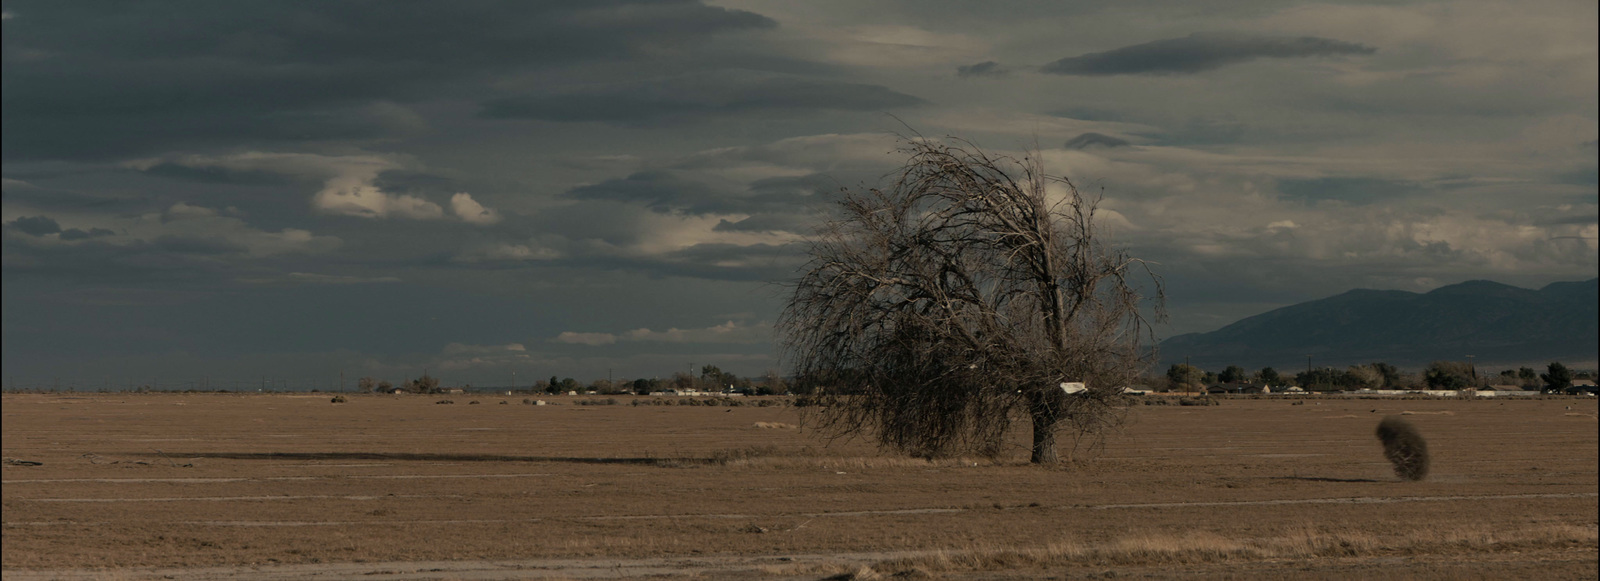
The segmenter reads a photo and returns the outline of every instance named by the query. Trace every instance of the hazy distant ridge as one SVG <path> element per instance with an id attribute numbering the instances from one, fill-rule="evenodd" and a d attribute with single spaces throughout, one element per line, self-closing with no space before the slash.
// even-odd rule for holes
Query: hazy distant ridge
<path id="1" fill-rule="evenodd" d="M 1577 282 L 1557 282 L 1535 291 L 1489 281 L 1469 281 L 1439 288 L 1427 293 L 1358 289 L 1327 298 L 1290 306 L 1240 320 L 1214 332 L 1177 335 L 1161 343 L 1162 363 L 1182 362 L 1187 355 L 1195 365 L 1209 368 L 1235 364 L 1252 368 L 1269 365 L 1291 370 L 1303 368 L 1309 353 L 1314 365 L 1343 365 L 1380 361 L 1411 367 L 1439 359 L 1462 360 L 1469 354 L 1485 365 L 1558 361 L 1593 364 L 1600 349 L 1600 278 Z"/>

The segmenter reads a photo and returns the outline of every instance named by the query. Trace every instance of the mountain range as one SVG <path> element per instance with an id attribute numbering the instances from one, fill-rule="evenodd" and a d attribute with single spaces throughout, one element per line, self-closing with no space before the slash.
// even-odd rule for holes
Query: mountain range
<path id="1" fill-rule="evenodd" d="M 1178 335 L 1160 343 L 1161 366 L 1185 361 L 1207 370 L 1236 364 L 1249 369 L 1271 366 L 1290 371 L 1308 365 L 1343 366 L 1383 361 L 1405 368 L 1419 368 L 1434 360 L 1473 361 L 1480 365 L 1505 366 L 1520 365 L 1541 366 L 1551 361 L 1561 361 L 1571 366 L 1594 367 L 1600 355 L 1600 278 L 1583 281 L 1553 283 L 1535 291 L 1484 280 L 1467 281 L 1422 293 L 1388 290 L 1356 289 L 1328 298 L 1297 304 L 1249 317 L 1212 332 Z"/>

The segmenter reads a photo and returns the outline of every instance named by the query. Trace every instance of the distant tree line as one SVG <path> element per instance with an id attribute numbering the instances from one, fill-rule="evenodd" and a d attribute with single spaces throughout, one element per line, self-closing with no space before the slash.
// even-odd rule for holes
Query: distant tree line
<path id="1" fill-rule="evenodd" d="M 1286 375 L 1269 366 L 1253 371 L 1231 364 L 1218 371 L 1211 371 L 1187 364 L 1172 364 L 1163 376 L 1145 376 L 1142 381 L 1145 387 L 1166 391 L 1199 392 L 1220 384 L 1246 384 L 1280 389 L 1295 385 L 1309 391 L 1341 391 L 1365 389 L 1409 390 L 1413 389 L 1454 390 L 1502 385 L 1554 392 L 1565 390 L 1577 379 L 1593 379 L 1593 373 L 1573 371 L 1560 362 L 1551 362 L 1543 373 L 1527 366 L 1495 372 L 1479 371 L 1469 361 L 1435 361 L 1419 372 L 1405 372 L 1388 363 L 1378 362 L 1341 368 L 1321 367 Z M 745 395 L 809 394 L 817 383 L 803 378 L 786 379 L 771 369 L 760 376 L 744 377 L 724 371 L 715 365 L 704 365 L 697 375 L 679 371 L 666 378 L 640 378 L 628 380 L 602 379 L 584 383 L 570 377 L 553 376 L 529 386 L 533 391 L 554 394 L 646 395 L 670 390 L 735 393 Z M 433 394 L 448 389 L 470 389 L 470 384 L 443 388 L 439 379 L 425 373 L 419 377 L 402 381 L 397 388 L 406 393 Z M 397 389 L 391 381 L 362 376 L 357 383 L 358 391 L 386 393 Z"/>
<path id="2" fill-rule="evenodd" d="M 1388 363 L 1378 362 L 1341 368 L 1331 367 L 1314 368 L 1287 376 L 1268 366 L 1252 373 L 1236 365 L 1230 365 L 1219 372 L 1208 371 L 1188 364 L 1172 364 L 1163 377 L 1146 377 L 1145 385 L 1173 391 L 1200 391 L 1219 384 L 1248 384 L 1278 388 L 1297 386 L 1310 391 L 1340 391 L 1366 389 L 1407 390 L 1417 389 L 1452 390 L 1487 387 L 1493 385 L 1515 386 L 1528 390 L 1561 391 L 1571 386 L 1574 379 L 1592 379 L 1592 373 L 1575 373 L 1560 362 L 1551 362 L 1543 374 L 1530 367 L 1503 370 L 1496 373 L 1480 372 L 1473 363 L 1461 361 L 1434 361 L 1418 373 L 1407 373 Z"/>
<path id="3" fill-rule="evenodd" d="M 602 379 L 584 383 L 570 377 L 551 376 L 548 380 L 539 380 L 529 387 L 532 391 L 553 394 L 576 393 L 610 395 L 647 395 L 668 390 L 731 393 L 746 395 L 779 395 L 790 393 L 790 384 L 774 370 L 769 370 L 759 377 L 742 377 L 722 370 L 713 364 L 701 367 L 699 375 L 678 372 L 665 379 L 657 378 L 643 378 L 628 380 Z M 465 384 L 443 388 L 439 379 L 425 373 L 420 377 L 402 382 L 398 387 L 390 381 L 368 376 L 360 378 L 357 383 L 357 390 L 363 393 L 389 393 L 397 390 L 408 393 L 431 394 L 453 389 L 471 390 L 471 386 Z"/>

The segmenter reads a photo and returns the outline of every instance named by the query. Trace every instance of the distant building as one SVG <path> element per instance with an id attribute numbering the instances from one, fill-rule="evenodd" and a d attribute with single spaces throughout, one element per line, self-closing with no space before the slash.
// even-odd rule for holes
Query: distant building
<path id="1" fill-rule="evenodd" d="M 1600 392 L 1600 388 L 1597 388 L 1596 382 L 1591 379 L 1575 379 L 1571 381 L 1571 386 L 1565 389 L 1564 392 L 1571 395 L 1588 395 L 1593 396 Z"/>
<path id="2" fill-rule="evenodd" d="M 1485 390 L 1490 390 L 1498 392 L 1515 392 L 1526 391 L 1521 385 L 1503 384 L 1498 384 L 1496 385 L 1490 385 L 1485 388 Z"/>
<path id="3" fill-rule="evenodd" d="M 1211 385 L 1206 388 L 1206 392 L 1210 394 L 1256 394 L 1267 393 L 1264 386 L 1255 384 L 1248 382 L 1230 382 Z"/>

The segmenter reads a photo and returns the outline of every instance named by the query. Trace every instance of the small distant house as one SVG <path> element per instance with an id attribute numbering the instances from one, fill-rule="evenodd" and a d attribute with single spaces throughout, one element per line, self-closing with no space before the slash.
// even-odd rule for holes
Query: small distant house
<path id="1" fill-rule="evenodd" d="M 1497 385 L 1489 385 L 1484 389 L 1499 392 L 1520 392 L 1525 390 L 1522 386 L 1509 384 L 1501 384 Z"/>
<path id="2" fill-rule="evenodd" d="M 1264 392 L 1263 386 L 1254 384 L 1247 382 L 1230 382 L 1217 384 L 1207 387 L 1207 393 L 1212 394 L 1259 394 Z"/>
<path id="3" fill-rule="evenodd" d="M 1600 393 L 1600 388 L 1597 388 L 1596 381 L 1589 379 L 1576 379 L 1571 381 L 1571 385 L 1563 391 L 1571 395 L 1587 395 L 1594 396 Z"/>

